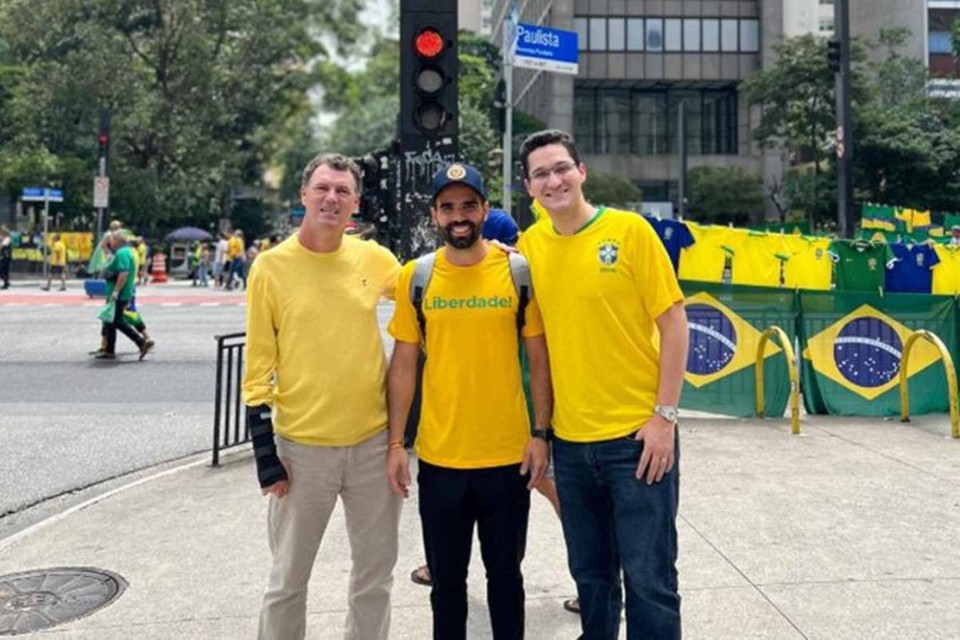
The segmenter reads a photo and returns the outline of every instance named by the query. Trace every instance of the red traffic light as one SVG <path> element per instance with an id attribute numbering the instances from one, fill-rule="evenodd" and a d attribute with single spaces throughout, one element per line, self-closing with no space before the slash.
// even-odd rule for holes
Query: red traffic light
<path id="1" fill-rule="evenodd" d="M 437 57 L 443 50 L 445 45 L 444 40 L 440 33 L 435 28 L 428 27 L 421 30 L 416 36 L 414 40 L 414 49 L 418 56 L 429 59 Z"/>
<path id="2" fill-rule="evenodd" d="M 100 133 L 98 137 L 98 141 L 100 145 L 105 145 L 109 142 L 109 138 L 107 134 L 104 133 Z"/>

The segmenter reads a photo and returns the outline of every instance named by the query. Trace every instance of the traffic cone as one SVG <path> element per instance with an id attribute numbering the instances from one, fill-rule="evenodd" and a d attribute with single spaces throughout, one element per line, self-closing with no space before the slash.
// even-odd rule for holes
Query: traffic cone
<path id="1" fill-rule="evenodd" d="M 165 263 L 167 262 L 164 254 L 158 252 L 153 258 L 151 276 L 151 282 L 156 283 L 165 283 L 168 281 Z"/>

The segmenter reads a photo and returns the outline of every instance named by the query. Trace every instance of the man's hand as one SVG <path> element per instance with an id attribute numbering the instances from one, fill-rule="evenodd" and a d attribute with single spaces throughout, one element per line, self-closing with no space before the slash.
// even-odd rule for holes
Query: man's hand
<path id="1" fill-rule="evenodd" d="M 411 480 L 409 469 L 409 455 L 405 448 L 400 447 L 396 447 L 389 450 L 387 464 L 387 477 L 392 491 L 397 495 L 405 498 L 409 498 L 409 487 Z"/>
<path id="2" fill-rule="evenodd" d="M 637 433 L 635 439 L 644 443 L 643 451 L 636 472 L 636 479 L 641 480 L 646 472 L 646 481 L 648 485 L 661 481 L 664 475 L 672 469 L 675 461 L 674 449 L 675 435 L 675 425 L 656 413 L 651 419 L 647 421 Z"/>
<path id="3" fill-rule="evenodd" d="M 549 462 L 549 447 L 547 441 L 540 438 L 531 437 L 528 442 L 523 458 L 519 473 L 525 476 L 529 471 L 530 477 L 527 486 L 527 490 L 531 490 L 544 478 Z"/>
<path id="4" fill-rule="evenodd" d="M 292 477 L 285 465 L 281 461 L 280 464 L 287 476 L 287 479 L 279 480 L 272 484 L 261 489 L 262 496 L 272 495 L 278 499 L 281 499 L 289 493 Z"/>
<path id="5" fill-rule="evenodd" d="M 508 254 L 511 253 L 518 253 L 518 248 L 505 244 L 498 240 L 494 239 L 489 239 L 491 240 L 487 240 L 488 245 Z"/>

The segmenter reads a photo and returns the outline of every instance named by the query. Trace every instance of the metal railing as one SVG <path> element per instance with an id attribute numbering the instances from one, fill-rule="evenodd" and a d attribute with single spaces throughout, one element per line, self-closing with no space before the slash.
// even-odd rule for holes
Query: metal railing
<path id="1" fill-rule="evenodd" d="M 909 335 L 903 349 L 899 377 L 899 381 L 901 404 L 901 422 L 909 422 L 909 390 L 908 385 L 910 356 L 915 344 L 922 339 L 930 343 L 936 348 L 943 363 L 947 384 L 951 429 L 951 438 L 960 438 L 960 412 L 958 408 L 957 377 L 953 361 L 948 349 L 941 339 L 933 332 L 926 330 L 916 330 Z"/>
<path id="2" fill-rule="evenodd" d="M 218 466 L 221 451 L 250 441 L 249 429 L 246 424 L 245 413 L 242 400 L 242 382 L 245 345 L 245 332 L 217 336 L 217 361 L 212 458 L 212 466 Z"/>
<path id="3" fill-rule="evenodd" d="M 764 366 L 766 345 L 771 338 L 777 338 L 787 362 L 790 390 L 791 424 L 793 434 L 799 435 L 801 431 L 800 424 L 799 395 L 799 379 L 795 354 L 788 336 L 781 328 L 774 325 L 769 327 L 764 331 L 758 344 L 755 367 L 756 403 L 756 413 L 758 417 L 765 417 Z"/>

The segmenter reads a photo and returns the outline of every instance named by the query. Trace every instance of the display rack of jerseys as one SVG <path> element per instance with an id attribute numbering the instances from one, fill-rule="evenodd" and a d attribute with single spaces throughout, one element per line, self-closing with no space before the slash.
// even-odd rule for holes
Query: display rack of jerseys
<path id="1" fill-rule="evenodd" d="M 939 262 L 933 267 L 931 293 L 941 295 L 953 295 L 960 294 L 960 245 L 937 244 L 933 247 Z"/>
<path id="2" fill-rule="evenodd" d="M 930 244 L 908 242 L 888 245 L 893 255 L 892 261 L 888 264 L 885 279 L 884 289 L 890 292 L 931 293 L 933 269 L 940 261 L 937 252 Z"/>
<path id="3" fill-rule="evenodd" d="M 836 263 L 835 273 L 836 290 L 879 292 L 884 287 L 886 269 L 893 259 L 893 254 L 888 244 L 863 240 L 835 240 L 829 247 Z"/>
<path id="4" fill-rule="evenodd" d="M 670 219 L 666 219 L 656 216 L 644 215 L 644 217 L 653 227 L 668 253 L 675 272 L 677 272 L 680 260 L 681 250 L 689 247 L 696 242 L 685 222 Z"/>
<path id="5" fill-rule="evenodd" d="M 727 258 L 731 253 L 728 242 L 734 230 L 728 227 L 709 225 L 701 225 L 694 222 L 686 221 L 686 226 L 694 241 L 693 244 L 683 249 L 679 264 L 678 279 L 722 283 Z"/>
<path id="6" fill-rule="evenodd" d="M 725 245 L 729 250 L 731 258 L 731 280 L 732 284 L 773 287 L 779 287 L 782 282 L 782 265 L 790 257 L 785 235 L 780 233 L 759 232 L 745 229 L 732 229 Z"/>

